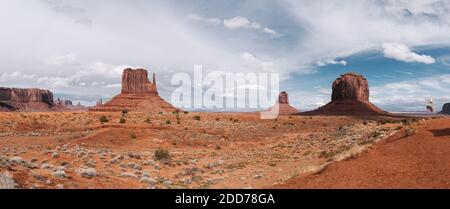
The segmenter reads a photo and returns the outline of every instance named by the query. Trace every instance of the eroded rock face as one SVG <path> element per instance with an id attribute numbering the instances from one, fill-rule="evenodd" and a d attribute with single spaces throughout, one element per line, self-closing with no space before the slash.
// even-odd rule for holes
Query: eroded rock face
<path id="1" fill-rule="evenodd" d="M 146 93 L 153 93 L 157 94 L 155 74 L 153 74 L 153 83 L 151 83 L 148 79 L 148 74 L 146 70 L 142 69 L 129 69 L 129 68 L 124 70 L 122 77 L 122 93 L 131 93 L 135 94 Z"/>
<path id="2" fill-rule="evenodd" d="M 332 87 L 332 101 L 349 100 L 369 101 L 369 90 L 368 81 L 361 75 L 354 73 L 347 73 L 342 75 L 333 82 Z"/>
<path id="3" fill-rule="evenodd" d="M 444 114 L 449 114 L 450 116 L 450 103 L 445 103 L 443 106 L 441 113 Z"/>
<path id="4" fill-rule="evenodd" d="M 289 104 L 289 102 L 288 93 L 284 91 L 279 94 L 278 102 L 273 106 L 271 108 L 269 111 L 278 111 L 278 114 L 283 115 L 287 115 L 292 114 L 299 113 L 299 110 Z"/>
<path id="5" fill-rule="evenodd" d="M 122 78 L 122 90 L 120 94 L 114 97 L 109 101 L 103 104 L 102 101 L 97 102 L 97 106 L 89 109 L 90 111 L 113 112 L 126 110 L 140 112 L 171 112 L 178 111 L 178 109 L 162 99 L 158 94 L 155 75 L 153 73 L 153 82 L 148 81 L 148 72 L 144 69 L 125 69 Z"/>
<path id="6" fill-rule="evenodd" d="M 289 102 L 288 93 L 285 91 L 284 91 L 279 94 L 279 98 L 278 100 L 280 104 L 289 104 Z"/>
<path id="7" fill-rule="evenodd" d="M 50 108 L 54 106 L 53 97 L 53 93 L 48 90 L 34 89 L 7 88 L 0 87 L 0 105 L 3 109 L 12 110 L 45 110 Z"/>
<path id="8" fill-rule="evenodd" d="M 302 114 L 307 115 L 347 115 L 370 116 L 391 116 L 391 114 L 382 110 L 373 104 L 369 102 L 369 90 L 368 81 L 362 76 L 358 74 L 354 73 L 346 73 L 335 80 L 332 85 L 332 101 L 323 106 L 322 106 L 315 110 L 302 113 Z"/>

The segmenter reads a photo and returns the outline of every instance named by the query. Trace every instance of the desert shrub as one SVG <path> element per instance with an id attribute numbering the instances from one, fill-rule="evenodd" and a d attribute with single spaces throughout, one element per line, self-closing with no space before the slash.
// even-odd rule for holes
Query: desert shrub
<path id="1" fill-rule="evenodd" d="M 127 108 L 126 110 L 125 108 L 123 111 L 122 109 L 122 114 L 127 114 L 128 112 Z"/>
<path id="2" fill-rule="evenodd" d="M 368 125 L 368 121 L 363 121 L 363 125 Z"/>
<path id="3" fill-rule="evenodd" d="M 405 135 L 407 136 L 411 136 L 416 134 L 417 130 L 411 127 L 409 127 L 405 129 Z"/>
<path id="4" fill-rule="evenodd" d="M 123 123 L 122 124 L 126 122 L 127 121 L 123 118 L 120 118 L 119 123 Z"/>
<path id="5" fill-rule="evenodd" d="M 99 121 L 103 123 L 108 122 L 109 122 L 109 121 L 108 117 L 104 116 L 101 116 L 99 120 Z"/>
<path id="6" fill-rule="evenodd" d="M 195 120 L 196 120 L 200 121 L 201 117 L 198 115 L 196 115 L 192 118 Z"/>
<path id="7" fill-rule="evenodd" d="M 131 139 L 136 139 L 137 137 L 135 133 L 131 133 L 130 136 Z"/>
<path id="8" fill-rule="evenodd" d="M 154 159 L 159 161 L 160 160 L 166 160 L 170 159 L 170 154 L 168 150 L 162 149 L 160 148 L 154 151 Z"/>
<path id="9" fill-rule="evenodd" d="M 239 120 L 238 119 L 234 119 L 233 122 L 239 122 Z"/>
<path id="10" fill-rule="evenodd" d="M 171 121 L 170 120 L 166 120 L 166 124 L 171 124 Z"/>
<path id="11" fill-rule="evenodd" d="M 143 122 L 148 123 L 149 123 L 150 125 L 151 121 L 150 117 L 147 117 L 145 121 Z"/>
<path id="12" fill-rule="evenodd" d="M 176 111 L 172 112 L 172 114 L 177 115 L 179 114 L 179 111 Z"/>
<path id="13" fill-rule="evenodd" d="M 216 116 L 215 120 L 218 121 L 221 119 L 217 117 Z"/>
<path id="14" fill-rule="evenodd" d="M 159 112 L 158 114 L 163 115 L 163 112 Z"/>
<path id="15" fill-rule="evenodd" d="M 220 150 L 221 149 L 221 145 L 220 144 L 216 144 L 215 147 L 216 150 Z"/>
<path id="16" fill-rule="evenodd" d="M 181 124 L 180 120 L 177 120 L 177 124 Z"/>

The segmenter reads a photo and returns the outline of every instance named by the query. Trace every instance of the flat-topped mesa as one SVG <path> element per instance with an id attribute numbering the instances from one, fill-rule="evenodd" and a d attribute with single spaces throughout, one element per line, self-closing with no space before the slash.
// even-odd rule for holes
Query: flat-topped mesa
<path id="1" fill-rule="evenodd" d="M 331 101 L 350 100 L 369 101 L 369 90 L 368 81 L 361 75 L 352 72 L 342 75 L 333 82 L 332 87 L 332 94 Z"/>
<path id="2" fill-rule="evenodd" d="M 124 70 L 122 77 L 122 91 L 120 91 L 124 94 L 158 94 L 156 85 L 156 81 L 155 74 L 153 74 L 153 82 L 150 82 L 148 78 L 148 74 L 146 70 L 142 69 L 133 69 L 129 68 Z"/>
<path id="3" fill-rule="evenodd" d="M 169 112 L 180 111 L 169 103 L 163 100 L 158 94 L 155 74 L 153 74 L 153 82 L 149 82 L 147 70 L 143 69 L 131 69 L 129 68 L 124 70 L 122 78 L 122 89 L 120 94 L 115 96 L 109 102 L 104 103 L 100 100 L 95 107 L 90 108 L 89 111 L 113 112 L 125 110 L 139 112 Z"/>
<path id="4" fill-rule="evenodd" d="M 34 88 L 32 89 L 12 88 L 8 88 L 0 87 L 0 108 L 7 111 L 34 111 L 49 110 L 55 105 L 54 102 L 53 93 L 48 90 L 43 90 Z"/>
<path id="5" fill-rule="evenodd" d="M 327 105 L 322 106 L 315 110 L 302 113 L 300 114 L 307 115 L 349 115 L 372 116 L 389 116 L 392 115 L 382 110 L 369 102 L 369 88 L 368 81 L 361 75 L 354 73 L 346 73 L 335 80 L 332 84 L 332 91 L 331 100 Z"/>
<path id="6" fill-rule="evenodd" d="M 442 108 L 441 114 L 446 114 L 450 115 L 450 103 L 445 103 Z"/>

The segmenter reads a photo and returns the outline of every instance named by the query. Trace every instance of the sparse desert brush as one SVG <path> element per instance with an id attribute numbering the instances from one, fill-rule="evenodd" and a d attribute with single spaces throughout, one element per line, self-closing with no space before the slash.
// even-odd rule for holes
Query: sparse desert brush
<path id="1" fill-rule="evenodd" d="M 171 121 L 170 120 L 166 120 L 166 124 L 169 124 L 167 125 L 171 124 Z"/>
<path id="2" fill-rule="evenodd" d="M 382 134 L 382 132 L 377 130 L 375 132 L 374 130 L 371 134 L 370 132 L 370 138 L 377 138 L 381 136 Z"/>
<path id="3" fill-rule="evenodd" d="M 217 117 L 216 116 L 215 120 L 218 121 L 221 119 Z"/>
<path id="4" fill-rule="evenodd" d="M 128 110 L 127 109 L 123 109 L 122 112 L 122 114 L 127 114 L 128 112 Z"/>
<path id="5" fill-rule="evenodd" d="M 126 122 L 127 121 L 123 118 L 120 118 L 119 123 L 123 123 L 122 124 Z"/>
<path id="6" fill-rule="evenodd" d="M 408 136 L 412 136 L 416 134 L 417 130 L 416 129 L 412 127 L 409 127 L 405 129 L 405 134 L 408 138 Z"/>
<path id="7" fill-rule="evenodd" d="M 220 150 L 221 149 L 221 145 L 220 144 L 216 144 L 215 147 L 216 150 Z"/>
<path id="8" fill-rule="evenodd" d="M 170 155 L 169 151 L 161 148 L 160 148 L 154 151 L 154 159 L 159 161 L 162 160 L 166 160 L 170 159 Z"/>
<path id="9" fill-rule="evenodd" d="M 100 122 L 104 123 L 109 122 L 109 121 L 108 117 L 104 116 L 101 116 L 99 120 Z"/>
<path id="10" fill-rule="evenodd" d="M 179 111 L 176 111 L 172 112 L 172 114 L 177 115 L 179 114 Z"/>
<path id="11" fill-rule="evenodd" d="M 158 114 L 163 115 L 163 112 L 159 112 Z"/>
<path id="12" fill-rule="evenodd" d="M 183 112 L 184 114 L 188 114 L 188 112 L 186 111 Z"/>
<path id="13" fill-rule="evenodd" d="M 131 139 L 136 139 L 137 137 L 135 133 L 131 133 L 130 136 Z"/>
<path id="14" fill-rule="evenodd" d="M 361 123 L 363 123 L 363 125 L 368 125 L 368 121 L 365 120 Z"/>
<path id="15" fill-rule="evenodd" d="M 150 125 L 151 121 L 150 117 L 147 117 L 145 121 L 143 122 L 148 123 L 149 123 Z"/>
<path id="16" fill-rule="evenodd" d="M 181 124 L 180 120 L 178 118 L 177 123 L 177 124 Z"/>
<path id="17" fill-rule="evenodd" d="M 235 123 L 240 121 L 238 119 L 234 119 L 233 122 L 235 122 Z"/>
<path id="18" fill-rule="evenodd" d="M 195 120 L 196 120 L 200 121 L 201 117 L 198 115 L 196 115 L 192 118 Z"/>

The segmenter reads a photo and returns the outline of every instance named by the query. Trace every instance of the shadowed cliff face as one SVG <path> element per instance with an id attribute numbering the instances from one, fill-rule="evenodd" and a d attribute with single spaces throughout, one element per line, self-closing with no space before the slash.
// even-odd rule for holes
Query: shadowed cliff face
<path id="1" fill-rule="evenodd" d="M 0 105 L 4 108 L 11 110 L 46 110 L 54 106 L 53 97 L 53 93 L 48 90 L 34 89 L 5 88 L 1 87 L 0 90 Z"/>
<path id="2" fill-rule="evenodd" d="M 446 103 L 445 105 L 444 103 L 441 113 L 445 114 L 449 114 L 450 116 L 450 103 Z"/>
<path id="3" fill-rule="evenodd" d="M 346 73 L 340 77 L 335 80 L 332 85 L 332 101 L 349 100 L 369 101 L 369 89 L 368 82 L 363 76 L 353 73 Z"/>
<path id="4" fill-rule="evenodd" d="M 157 91 L 155 79 L 155 75 L 153 75 L 153 83 L 151 83 L 148 79 L 148 74 L 146 70 L 142 69 L 135 69 L 137 70 L 129 69 L 125 69 L 122 78 L 122 93 L 134 93 L 132 94 L 149 93 L 155 94 L 159 93 Z"/>

